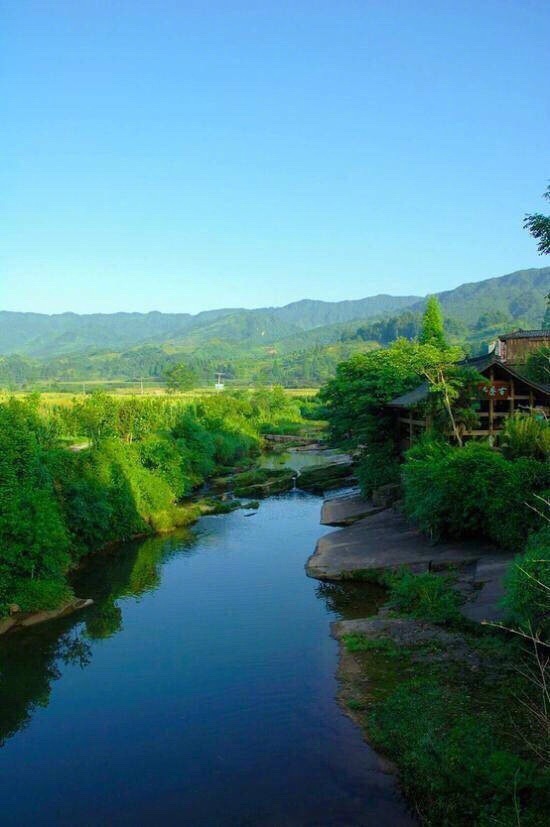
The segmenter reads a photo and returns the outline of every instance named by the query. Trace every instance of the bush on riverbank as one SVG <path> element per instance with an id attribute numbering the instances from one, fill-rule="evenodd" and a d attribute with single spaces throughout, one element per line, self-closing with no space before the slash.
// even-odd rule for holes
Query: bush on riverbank
<path id="1" fill-rule="evenodd" d="M 396 573 L 388 573 L 383 580 L 389 591 L 390 605 L 401 613 L 415 617 L 420 619 L 437 623 L 444 623 L 458 620 L 460 616 L 459 609 L 462 602 L 461 596 L 452 586 L 451 578 L 428 572 L 420 574 L 415 574 L 405 569 Z"/>
<path id="2" fill-rule="evenodd" d="M 511 461 L 484 443 L 471 442 L 461 449 L 427 437 L 414 445 L 408 452 L 403 468 L 406 513 L 435 540 L 446 537 L 485 537 L 503 547 L 520 551 L 524 546 L 529 532 L 540 527 L 540 517 L 525 505 L 536 503 L 535 495 L 543 493 L 550 485 L 550 465 L 546 462 L 524 457 Z"/>
<path id="3" fill-rule="evenodd" d="M 344 635 L 342 642 L 353 661 L 343 660 L 344 698 L 348 708 L 365 729 L 371 743 L 397 763 L 401 783 L 423 824 L 459 827 L 499 825 L 537 827 L 550 804 L 550 788 L 548 783 L 547 736 L 540 713 L 545 714 L 539 687 L 529 677 L 532 672 L 532 655 L 518 639 L 469 627 L 444 613 L 446 622 L 445 637 L 438 637 L 437 626 L 425 623 L 426 615 L 416 600 L 403 606 L 407 614 L 421 616 L 415 643 L 414 626 L 408 631 L 406 644 L 387 627 L 378 633 Z M 409 574 L 410 579 L 421 582 L 426 576 Z M 408 594 L 419 591 L 407 587 Z"/>
<path id="4" fill-rule="evenodd" d="M 521 727 L 522 714 L 517 709 L 514 694 L 518 689 L 518 680 L 510 671 L 512 667 L 512 653 L 502 669 L 472 674 L 462 666 L 415 661 L 413 669 L 410 664 L 411 651 L 403 651 L 392 663 L 398 685 L 370 708 L 367 718 L 367 728 L 375 746 L 383 750 L 398 761 L 402 783 L 421 815 L 423 823 L 434 825 L 446 824 L 466 827 L 496 824 L 529 827 L 542 824 L 541 817 L 550 804 L 544 770 L 537 765 L 510 733 L 513 721 L 516 728 Z M 371 658 L 384 657 L 373 652 Z"/>
<path id="5" fill-rule="evenodd" d="M 371 445 L 358 463 L 357 475 L 361 491 L 365 497 L 370 497 L 375 489 L 383 485 L 398 483 L 400 478 L 401 465 L 393 444 L 389 443 Z"/>
<path id="6" fill-rule="evenodd" d="M 35 608 L 51 608 L 56 599 L 63 600 L 67 571 L 82 555 L 111 543 L 138 535 L 165 531 L 195 521 L 200 514 L 198 506 L 179 502 L 220 468 L 249 463 L 259 453 L 263 428 L 281 420 L 300 422 L 299 401 L 287 398 L 280 389 L 249 394 L 222 394 L 185 404 L 164 399 L 116 399 L 103 393 L 93 394 L 65 408 L 46 413 L 40 410 L 38 397 L 0 403 L 0 617 L 13 601 Z M 73 452 L 64 447 L 63 434 L 68 432 L 90 440 L 90 447 Z"/>

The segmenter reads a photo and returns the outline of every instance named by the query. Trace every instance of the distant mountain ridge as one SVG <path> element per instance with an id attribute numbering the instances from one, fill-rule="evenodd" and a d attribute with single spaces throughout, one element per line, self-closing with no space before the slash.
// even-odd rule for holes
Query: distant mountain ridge
<path id="1" fill-rule="evenodd" d="M 362 299 L 334 302 L 306 299 L 283 306 L 257 309 L 230 308 L 214 309 L 196 314 L 151 312 L 147 313 L 79 314 L 67 313 L 51 315 L 0 311 L 0 355 L 19 354 L 33 357 L 44 358 L 97 351 L 119 351 L 147 344 L 165 344 L 175 348 L 198 348 L 212 342 L 221 342 L 250 347 L 301 337 L 328 342 L 339 333 L 339 325 L 396 315 L 407 310 L 415 312 L 422 310 L 425 299 L 419 296 L 394 296 L 381 294 Z M 471 326 L 485 313 L 500 313 L 503 318 L 535 326 L 539 324 L 544 313 L 545 296 L 550 290 L 550 267 L 524 270 L 474 283 L 467 283 L 439 294 L 445 315 Z M 319 334 L 312 334 L 304 337 L 304 333 L 317 330 Z"/>
<path id="2" fill-rule="evenodd" d="M 0 355 L 17 353 L 38 357 L 44 357 L 76 353 L 99 348 L 116 350 L 150 342 L 177 341 L 186 338 L 195 343 L 219 338 L 257 343 L 287 336 L 327 324 L 357 318 L 371 318 L 384 313 L 397 312 L 419 300 L 419 296 L 401 297 L 381 295 L 353 301 L 331 302 L 304 300 L 278 308 L 245 309 L 241 308 L 208 310 L 194 315 L 183 313 L 166 314 L 155 310 L 148 313 L 78 314 L 68 312 L 54 315 L 0 311 Z"/>

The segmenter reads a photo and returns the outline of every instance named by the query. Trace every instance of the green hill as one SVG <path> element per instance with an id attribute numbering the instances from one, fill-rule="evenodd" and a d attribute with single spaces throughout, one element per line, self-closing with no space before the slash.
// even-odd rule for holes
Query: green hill
<path id="1" fill-rule="evenodd" d="M 225 308 L 197 314 L 128 313 L 79 315 L 71 313 L 52 315 L 0 312 L 0 357 L 0 386 L 90 380 L 134 381 L 142 377 L 159 380 L 170 363 L 185 360 L 194 368 L 201 383 L 211 383 L 214 372 L 220 370 L 239 383 L 280 382 L 290 385 L 320 384 L 332 375 L 338 362 L 353 352 L 389 343 L 399 336 L 415 337 L 420 325 L 424 299 L 381 295 L 359 300 L 334 303 L 306 300 L 278 308 L 250 310 Z M 550 267 L 518 272 L 470 284 L 439 294 L 445 315 L 447 334 L 451 341 L 469 343 L 473 352 L 479 352 L 498 334 L 519 327 L 540 327 L 545 310 L 545 296 L 550 290 Z"/>
<path id="2" fill-rule="evenodd" d="M 505 316 L 510 321 L 522 321 L 526 326 L 539 327 L 545 312 L 545 295 L 550 291 L 550 267 L 537 269 L 521 270 L 501 277 L 488 279 L 480 282 L 463 284 L 455 289 L 438 294 L 444 311 L 449 316 L 468 325 L 476 324 L 484 314 L 499 314 L 504 321 Z"/>

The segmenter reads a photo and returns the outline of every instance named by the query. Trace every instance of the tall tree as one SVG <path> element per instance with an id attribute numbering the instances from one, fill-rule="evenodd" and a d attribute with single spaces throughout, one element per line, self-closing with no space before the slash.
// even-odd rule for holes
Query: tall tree
<path id="1" fill-rule="evenodd" d="M 543 330 L 550 330 L 550 291 L 546 296 L 546 308 L 544 317 L 543 322 Z"/>
<path id="2" fill-rule="evenodd" d="M 427 344 L 442 348 L 446 347 L 444 332 L 443 316 L 441 306 L 436 296 L 430 296 L 427 301 L 426 308 L 424 312 L 419 340 L 421 344 Z"/>
<path id="3" fill-rule="evenodd" d="M 540 213 L 525 214 L 523 227 L 536 239 L 538 243 L 537 247 L 540 254 L 550 254 L 550 216 L 546 216 Z M 550 184 L 542 196 L 550 201 Z"/>
<path id="4" fill-rule="evenodd" d="M 197 381 L 197 377 L 193 369 L 188 366 L 184 363 L 177 363 L 165 371 L 164 375 L 168 391 L 172 392 L 189 390 L 196 386 Z"/>

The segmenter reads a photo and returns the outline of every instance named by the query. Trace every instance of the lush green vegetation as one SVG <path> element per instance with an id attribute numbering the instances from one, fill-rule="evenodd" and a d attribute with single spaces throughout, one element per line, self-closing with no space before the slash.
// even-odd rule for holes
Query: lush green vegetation
<path id="1" fill-rule="evenodd" d="M 518 551 L 522 550 L 530 531 L 536 529 L 541 521 L 539 515 L 527 506 L 536 504 L 536 495 L 543 495 L 550 487 L 550 466 L 548 462 L 526 457 L 509 460 L 485 443 L 470 442 L 461 448 L 427 437 L 414 445 L 409 451 L 402 470 L 405 495 L 405 508 L 410 517 L 434 539 L 449 537 L 485 537 L 500 546 Z"/>
<path id="2" fill-rule="evenodd" d="M 430 572 L 419 574 L 414 574 L 407 570 L 403 570 L 396 573 L 390 573 L 383 579 L 389 589 L 390 599 L 390 605 L 403 614 L 437 623 L 444 623 L 459 620 L 459 608 L 462 602 L 461 596 L 452 586 L 453 578 L 440 576 Z"/>
<path id="3" fill-rule="evenodd" d="M 460 445 L 462 429 L 476 420 L 475 405 L 476 386 L 484 379 L 476 372 L 457 363 L 463 354 L 459 348 L 447 345 L 444 334 L 443 322 L 436 298 L 432 298 L 427 306 L 421 330 L 421 342 L 399 339 L 388 347 L 355 357 L 339 365 L 335 377 L 321 389 L 319 397 L 325 408 L 324 414 L 328 420 L 330 436 L 334 444 L 347 448 L 361 448 L 362 457 L 359 467 L 359 479 L 364 493 L 370 494 L 377 486 L 398 480 L 400 471 L 399 451 L 395 439 L 395 427 L 392 415 L 386 406 L 394 398 L 414 389 L 423 381 L 428 384 L 430 392 L 424 407 L 431 417 L 435 431 L 445 436 L 451 433 Z"/>
<path id="4" fill-rule="evenodd" d="M 320 392 L 333 443 L 360 451 L 359 480 L 365 494 L 388 482 L 402 482 L 405 513 L 435 541 L 450 538 L 479 538 L 518 553 L 509 573 L 505 597 L 508 633 L 470 628 L 460 612 L 463 598 L 452 578 L 430 572 L 419 574 L 399 570 L 382 578 L 389 591 L 390 617 L 396 614 L 427 623 L 443 625 L 447 638 L 413 646 L 388 638 L 348 635 L 343 642 L 360 664 L 359 679 L 347 704 L 366 729 L 372 742 L 396 760 L 402 781 L 423 822 L 432 825 L 539 825 L 550 804 L 548 736 L 548 644 L 550 632 L 550 534 L 547 526 L 550 491 L 550 424 L 540 414 L 517 414 L 507 419 L 497 450 L 486 441 L 462 442 L 462 431 L 476 422 L 476 390 L 482 378 L 456 364 L 460 354 L 447 344 L 448 334 L 436 300 L 430 300 L 414 341 L 400 339 L 384 349 L 357 356 L 338 366 L 336 376 Z M 401 457 L 385 404 L 391 399 L 416 388 L 423 379 L 429 390 L 424 412 L 430 415 L 432 428 Z M 547 368 L 545 351 L 531 361 L 530 370 Z M 498 319 L 498 302 L 494 314 L 479 321 L 483 326 Z M 448 649 L 450 632 L 456 649 Z"/>
<path id="5" fill-rule="evenodd" d="M 540 254 L 550 254 L 550 216 L 539 213 L 534 213 L 525 215 L 524 226 L 537 242 L 538 250 Z M 543 197 L 550 201 L 550 184 L 544 193 Z"/>
<path id="6" fill-rule="evenodd" d="M 533 693 L 516 670 L 523 657 L 517 646 L 507 646 L 494 639 L 487 641 L 472 636 L 469 642 L 473 651 L 482 655 L 488 668 L 471 669 L 462 662 L 447 658 L 444 647 L 412 648 L 393 646 L 391 658 L 384 649 L 364 651 L 366 674 L 379 676 L 377 696 L 359 707 L 372 743 L 398 761 L 402 783 L 425 825 L 502 825 L 542 826 L 549 804 L 548 779 L 537 755 L 522 739 L 519 733 L 533 735 L 527 710 L 518 703 L 517 693 L 532 699 Z M 538 747 L 542 740 L 540 732 L 533 744 Z"/>
<path id="7" fill-rule="evenodd" d="M 546 526 L 530 536 L 525 552 L 517 557 L 508 574 L 506 594 L 506 604 L 511 622 L 523 631 L 546 642 L 550 641 L 550 527 Z"/>
<path id="8" fill-rule="evenodd" d="M 85 554 L 104 545 L 138 535 L 169 530 L 194 520 L 200 512 L 195 504 L 182 501 L 209 477 L 232 466 L 248 466 L 259 450 L 262 429 L 282 421 L 300 421 L 300 400 L 291 398 L 278 388 L 254 393 L 221 394 L 186 404 L 165 399 L 131 398 L 122 400 L 100 393 L 77 400 L 71 405 L 44 412 L 37 397 L 0 403 L 0 616 L 13 602 L 25 610 L 53 607 L 67 598 L 66 572 Z M 79 451 L 68 450 L 63 435 L 89 440 L 89 447 Z"/>

